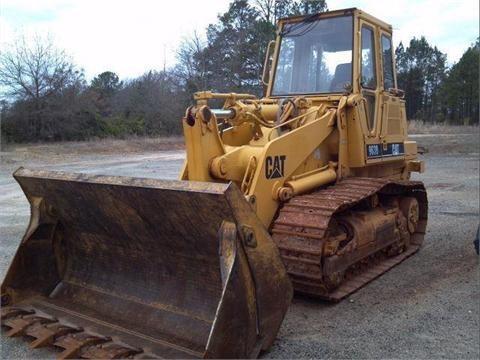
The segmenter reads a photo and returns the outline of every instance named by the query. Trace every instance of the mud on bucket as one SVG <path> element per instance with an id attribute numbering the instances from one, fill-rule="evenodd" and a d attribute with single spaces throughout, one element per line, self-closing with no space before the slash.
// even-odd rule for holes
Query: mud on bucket
<path id="1" fill-rule="evenodd" d="M 61 357 L 107 358 L 112 357 L 199 357 L 234 358 L 254 357 L 273 342 L 292 297 L 292 290 L 279 254 L 268 233 L 234 184 L 191 182 L 36 171 L 21 168 L 13 173 L 31 204 L 31 220 L 2 286 L 2 325 L 8 329 L 7 336 L 27 335 L 33 338 L 32 347 L 53 345 L 62 349 Z"/>

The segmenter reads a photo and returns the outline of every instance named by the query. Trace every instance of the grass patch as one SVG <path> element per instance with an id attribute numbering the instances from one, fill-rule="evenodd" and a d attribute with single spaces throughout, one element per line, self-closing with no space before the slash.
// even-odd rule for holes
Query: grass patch
<path id="1" fill-rule="evenodd" d="M 453 125 L 428 123 L 418 120 L 408 120 L 408 133 L 411 134 L 472 134 L 479 133 L 479 126 L 471 125 Z"/>

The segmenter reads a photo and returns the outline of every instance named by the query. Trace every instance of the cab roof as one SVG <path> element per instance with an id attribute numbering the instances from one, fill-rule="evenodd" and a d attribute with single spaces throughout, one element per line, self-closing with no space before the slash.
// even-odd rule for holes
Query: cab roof
<path id="1" fill-rule="evenodd" d="M 370 22 L 379 26 L 385 30 L 391 33 L 392 31 L 392 26 L 389 24 L 361 10 L 357 8 L 347 8 L 338 10 L 324 12 L 313 14 L 288 17 L 279 19 L 279 24 L 281 23 L 285 24 L 288 23 L 305 21 L 307 22 L 314 21 L 318 19 L 332 17 L 349 15 L 353 15 L 361 19 L 366 20 Z"/>

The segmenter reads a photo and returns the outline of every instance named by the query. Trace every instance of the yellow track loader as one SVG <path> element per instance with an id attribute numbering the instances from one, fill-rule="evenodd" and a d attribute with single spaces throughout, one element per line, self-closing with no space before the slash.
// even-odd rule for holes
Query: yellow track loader
<path id="1" fill-rule="evenodd" d="M 31 221 L 1 287 L 2 323 L 8 336 L 24 335 L 32 338 L 31 347 L 52 345 L 62 349 L 59 358 L 254 357 L 273 343 L 294 291 L 337 302 L 417 251 L 422 243 L 427 223 L 427 198 L 423 183 L 409 180 L 411 172 L 422 172 L 425 164 L 417 158 L 417 143 L 408 140 L 403 92 L 397 88 L 391 26 L 359 10 L 351 9 L 280 19 L 276 40 L 268 47 L 263 78 L 267 93 L 261 100 L 250 94 L 202 92 L 194 94 L 195 104 L 187 109 L 183 121 L 187 157 L 178 181 L 76 174 L 19 168 L 14 174 L 31 205 Z"/>

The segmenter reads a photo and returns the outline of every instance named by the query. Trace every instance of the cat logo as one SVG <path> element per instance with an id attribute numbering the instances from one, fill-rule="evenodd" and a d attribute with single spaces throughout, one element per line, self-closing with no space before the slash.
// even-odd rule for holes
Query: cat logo
<path id="1" fill-rule="evenodd" d="M 285 164 L 286 156 L 284 155 L 280 155 L 276 156 L 269 156 L 266 158 L 265 167 L 265 175 L 267 179 L 272 179 L 284 177 L 285 173 Z"/>

